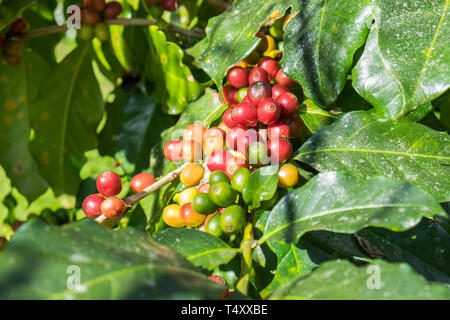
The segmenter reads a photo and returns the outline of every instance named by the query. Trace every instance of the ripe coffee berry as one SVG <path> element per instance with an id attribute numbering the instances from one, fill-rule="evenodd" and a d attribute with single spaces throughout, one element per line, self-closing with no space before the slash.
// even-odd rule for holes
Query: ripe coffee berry
<path id="1" fill-rule="evenodd" d="M 278 173 L 278 184 L 281 188 L 285 188 L 294 187 L 298 182 L 298 168 L 293 165 L 288 163 L 283 165 L 282 165 Z"/>
<path id="2" fill-rule="evenodd" d="M 85 214 L 90 218 L 95 218 L 101 215 L 101 205 L 105 198 L 101 195 L 97 194 L 92 194 L 84 199 L 82 206 L 82 208 Z"/>
<path id="3" fill-rule="evenodd" d="M 204 140 L 211 137 L 221 137 L 223 140 L 225 137 L 225 131 L 218 127 L 212 127 L 208 129 L 207 129 L 204 134 L 203 137 Z"/>
<path id="4" fill-rule="evenodd" d="M 175 11 L 177 9 L 179 4 L 179 0 L 161 0 L 161 6 L 164 10 L 171 11 Z"/>
<path id="5" fill-rule="evenodd" d="M 206 183 L 202 184 L 198 187 L 197 192 L 198 193 L 209 193 L 210 185 L 209 183 Z"/>
<path id="6" fill-rule="evenodd" d="M 277 61 L 269 57 L 264 57 L 260 59 L 257 66 L 263 69 L 267 72 L 269 79 L 273 79 L 276 75 L 278 71 L 279 66 Z"/>
<path id="7" fill-rule="evenodd" d="M 208 158 L 207 162 L 207 166 L 209 170 L 209 171 L 213 172 L 217 170 L 224 171 L 225 173 L 226 169 L 226 162 L 233 158 L 232 154 L 227 151 L 216 151 Z"/>
<path id="8" fill-rule="evenodd" d="M 222 100 L 222 96 L 219 95 L 219 98 L 221 102 L 230 106 L 233 106 L 237 104 L 237 89 L 230 85 L 225 85 L 222 91 L 225 101 Z"/>
<path id="9" fill-rule="evenodd" d="M 246 168 L 247 166 L 245 159 L 242 159 L 244 158 L 234 156 L 227 161 L 225 169 L 225 172 L 228 176 L 231 181 L 233 175 L 238 169 L 242 168 Z"/>
<path id="10" fill-rule="evenodd" d="M 281 163 L 287 160 L 288 160 L 292 153 L 292 146 L 289 141 L 286 140 L 281 138 L 277 138 L 275 139 L 269 140 L 269 141 L 267 145 L 268 152 L 271 159 L 271 163 L 275 164 L 276 163 Z"/>
<path id="11" fill-rule="evenodd" d="M 204 127 L 199 124 L 193 123 L 194 124 L 189 124 L 184 131 L 183 137 L 184 141 L 190 141 L 192 140 L 198 142 L 198 143 L 202 143 L 204 134 L 206 130 Z"/>
<path id="12" fill-rule="evenodd" d="M 285 93 L 290 92 L 288 88 L 282 85 L 278 84 L 274 84 L 272 87 L 272 97 L 273 99 L 277 99 L 281 94 Z"/>
<path id="13" fill-rule="evenodd" d="M 222 277 L 218 276 L 210 276 L 208 279 L 214 282 L 216 282 L 220 284 L 224 285 L 228 287 L 228 285 L 226 281 Z M 227 299 L 231 294 L 231 292 L 227 289 L 221 293 L 221 298 L 223 299 Z"/>
<path id="14" fill-rule="evenodd" d="M 291 87 L 295 85 L 297 83 L 291 79 L 286 75 L 282 69 L 281 69 L 277 72 L 276 77 L 276 82 L 287 87 Z"/>
<path id="15" fill-rule="evenodd" d="M 96 25 L 100 20 L 100 16 L 98 12 L 94 10 L 89 8 L 86 8 L 82 10 L 81 15 L 81 21 L 86 24 L 91 25 Z"/>
<path id="16" fill-rule="evenodd" d="M 181 220 L 180 211 L 180 206 L 176 204 L 171 204 L 164 208 L 163 213 L 163 221 L 168 225 L 171 227 L 176 228 L 181 228 L 185 226 L 184 222 Z"/>
<path id="17" fill-rule="evenodd" d="M 204 175 L 204 170 L 202 166 L 198 164 L 188 164 L 187 166 L 182 169 L 180 176 L 180 180 L 185 186 L 190 187 L 197 185 L 200 182 Z"/>
<path id="18" fill-rule="evenodd" d="M 237 126 L 237 122 L 233 119 L 232 115 L 233 109 L 231 108 L 225 111 L 223 115 L 223 121 L 226 126 L 231 129 L 236 127 Z"/>
<path id="19" fill-rule="evenodd" d="M 192 208 L 192 203 L 188 203 L 181 206 L 180 211 L 180 217 L 182 222 L 188 227 L 195 227 L 201 225 L 204 221 L 206 217 L 206 215 L 201 214 L 197 212 Z"/>
<path id="20" fill-rule="evenodd" d="M 233 67 L 228 71 L 227 78 L 229 82 L 234 88 L 239 89 L 243 88 L 248 86 L 249 82 L 248 83 L 249 73 L 244 68 L 240 67 Z"/>
<path id="21" fill-rule="evenodd" d="M 4 53 L 9 56 L 17 56 L 21 54 L 23 47 L 23 41 L 18 37 L 7 37 L 4 46 Z"/>
<path id="22" fill-rule="evenodd" d="M 133 192 L 138 193 L 142 191 L 146 188 L 151 185 L 156 181 L 154 177 L 149 173 L 140 173 L 132 178 L 131 183 L 130 181 L 130 186 L 133 191 Z"/>
<path id="23" fill-rule="evenodd" d="M 196 162 L 202 159 L 202 144 L 192 140 L 190 141 L 183 141 L 183 150 L 182 152 L 183 156 L 183 160 L 186 162 Z"/>
<path id="24" fill-rule="evenodd" d="M 284 122 L 280 121 L 273 124 L 268 127 L 268 135 L 269 139 L 273 139 L 280 138 L 288 139 L 291 134 L 289 125 Z"/>
<path id="25" fill-rule="evenodd" d="M 179 162 L 183 161 L 183 140 L 173 140 L 166 143 L 164 149 L 164 154 L 166 158 L 170 161 L 175 162 Z"/>
<path id="26" fill-rule="evenodd" d="M 284 120 L 289 127 L 290 129 L 290 133 L 289 138 L 292 139 L 300 137 L 303 131 L 303 122 L 301 119 L 299 115 L 295 114 L 289 118 Z"/>
<path id="27" fill-rule="evenodd" d="M 4 34 L 0 34 L 0 49 L 2 48 L 4 44 L 6 39 L 6 35 Z"/>
<path id="28" fill-rule="evenodd" d="M 248 82 L 250 85 L 254 83 L 255 82 L 261 81 L 265 82 L 269 82 L 269 77 L 267 72 L 263 69 L 259 67 L 255 67 L 257 68 L 253 68 L 250 73 L 248 78 Z"/>
<path id="29" fill-rule="evenodd" d="M 111 1 L 106 4 L 104 11 L 104 16 L 107 18 L 116 18 L 121 13 L 123 9 L 121 4 L 119 2 L 115 1 Z"/>
<path id="30" fill-rule="evenodd" d="M 284 93 L 277 97 L 277 100 L 280 105 L 281 109 L 281 117 L 283 118 L 287 118 L 295 114 L 297 110 L 298 102 L 298 101 L 297 97 L 293 94 L 289 92 L 285 93 Z"/>
<path id="31" fill-rule="evenodd" d="M 269 125 L 273 124 L 273 123 L 277 122 L 280 117 L 281 112 L 281 108 L 279 104 L 276 100 L 274 100 L 271 98 L 265 98 L 265 99 L 261 101 L 258 105 L 257 110 L 257 116 L 259 121 L 264 124 Z"/>
<path id="32" fill-rule="evenodd" d="M 269 83 L 261 81 L 259 81 L 251 84 L 248 89 L 247 96 L 251 104 L 257 105 L 264 99 L 268 97 L 271 97 L 272 93 Z"/>
<path id="33" fill-rule="evenodd" d="M 235 122 L 240 125 L 247 127 L 249 127 L 256 123 L 258 119 L 257 114 L 257 109 L 255 105 L 248 103 L 240 103 L 242 104 L 238 104 L 233 110 L 232 113 L 232 117 Z"/>
<path id="34" fill-rule="evenodd" d="M 114 218 L 119 217 L 124 213 L 125 209 L 125 204 L 123 200 L 119 198 L 115 197 L 109 197 L 103 201 L 101 205 L 101 213 L 108 218 Z"/>
<path id="35" fill-rule="evenodd" d="M 99 192 L 103 195 L 109 197 L 114 196 L 120 193 L 122 189 L 122 183 L 120 178 L 116 173 L 109 171 L 108 171 L 99 175 L 96 181 L 96 185 Z"/>
<path id="36" fill-rule="evenodd" d="M 105 0 L 85 0 L 85 2 L 84 2 L 86 7 L 97 11 L 100 12 L 104 10 L 106 5 Z"/>
<path id="37" fill-rule="evenodd" d="M 232 129 L 226 125 L 224 121 L 223 121 L 218 125 L 218 129 L 219 128 L 225 132 L 225 134 L 228 130 Z"/>
<path id="38" fill-rule="evenodd" d="M 28 26 L 28 24 L 26 20 L 22 17 L 19 17 L 11 24 L 10 29 L 9 31 L 14 34 L 19 34 L 25 32 Z"/>

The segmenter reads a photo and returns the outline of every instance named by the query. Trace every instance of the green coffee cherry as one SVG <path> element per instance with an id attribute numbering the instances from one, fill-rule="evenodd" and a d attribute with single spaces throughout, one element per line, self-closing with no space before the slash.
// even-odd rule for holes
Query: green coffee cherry
<path id="1" fill-rule="evenodd" d="M 81 40 L 85 41 L 89 41 L 93 38 L 94 34 L 94 27 L 90 26 L 92 25 L 82 24 L 80 28 L 77 33 L 78 38 Z"/>
<path id="2" fill-rule="evenodd" d="M 247 185 L 250 174 L 250 170 L 247 168 L 239 168 L 233 175 L 231 183 L 232 188 L 237 191 L 241 193 L 242 193 L 245 186 Z"/>
<path id="3" fill-rule="evenodd" d="M 246 213 L 245 209 L 238 205 L 232 205 L 227 207 L 224 212 L 220 214 L 220 225 L 221 229 L 224 233 L 231 234 L 235 234 L 241 232 L 245 224 L 246 220 Z"/>
<path id="4" fill-rule="evenodd" d="M 109 30 L 106 24 L 101 22 L 97 24 L 96 24 L 94 28 L 94 33 L 96 38 L 103 42 L 108 41 L 109 37 Z"/>

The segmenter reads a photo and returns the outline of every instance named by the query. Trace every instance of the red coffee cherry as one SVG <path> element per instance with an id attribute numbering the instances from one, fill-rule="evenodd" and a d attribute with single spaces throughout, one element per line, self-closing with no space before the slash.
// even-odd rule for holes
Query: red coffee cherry
<path id="1" fill-rule="evenodd" d="M 290 139 L 294 139 L 300 137 L 302 134 L 304 126 L 303 122 L 300 117 L 299 115 L 295 114 L 289 118 L 284 120 L 289 127 L 290 129 L 290 133 L 289 137 Z"/>
<path id="2" fill-rule="evenodd" d="M 280 105 L 281 109 L 281 117 L 283 118 L 287 118 L 295 114 L 296 114 L 297 109 L 298 105 L 298 101 L 297 97 L 293 94 L 289 92 L 281 94 L 277 99 L 276 99 Z"/>
<path id="3" fill-rule="evenodd" d="M 111 1 L 106 4 L 104 11 L 104 16 L 107 18 L 115 18 L 119 15 L 120 15 L 123 9 L 121 4 L 119 2 L 115 1 Z"/>
<path id="4" fill-rule="evenodd" d="M 225 85 L 222 90 L 223 95 L 225 100 L 225 102 L 222 100 L 222 96 L 219 95 L 219 98 L 222 103 L 227 105 L 232 106 L 236 105 L 238 103 L 237 98 L 237 89 L 230 85 Z"/>
<path id="5" fill-rule="evenodd" d="M 131 183 L 130 181 L 130 186 L 133 191 L 133 192 L 138 193 L 142 191 L 146 188 L 151 185 L 156 181 L 154 177 L 149 173 L 140 173 L 132 178 Z"/>
<path id="6" fill-rule="evenodd" d="M 210 185 L 209 183 L 204 183 L 199 186 L 197 190 L 197 194 L 202 193 L 209 193 Z"/>
<path id="7" fill-rule="evenodd" d="M 101 215 L 101 205 L 105 198 L 102 195 L 98 194 L 92 194 L 85 198 L 82 204 L 82 209 L 86 215 L 90 218 L 95 218 Z"/>
<path id="8" fill-rule="evenodd" d="M 164 10 L 169 11 L 174 11 L 178 8 L 179 2 L 179 0 L 161 0 L 161 6 Z"/>
<path id="9" fill-rule="evenodd" d="M 103 195 L 109 197 L 114 196 L 120 193 L 122 189 L 122 183 L 120 177 L 115 173 L 110 171 L 106 171 L 99 175 L 96 181 L 96 185 L 99 192 Z"/>
<path id="10" fill-rule="evenodd" d="M 289 125 L 282 121 L 279 121 L 271 125 L 269 125 L 268 130 L 268 138 L 271 139 L 281 138 L 288 139 L 291 134 Z"/>
<path id="11" fill-rule="evenodd" d="M 209 170 L 209 171 L 213 172 L 219 170 L 225 172 L 226 168 L 226 162 L 232 158 L 232 154 L 226 151 L 216 151 L 212 153 L 207 162 L 207 166 Z"/>
<path id="12" fill-rule="evenodd" d="M 229 82 L 234 88 L 239 89 L 243 88 L 248 86 L 248 82 L 249 74 L 244 68 L 240 67 L 233 67 L 228 71 L 227 78 Z"/>
<path id="13" fill-rule="evenodd" d="M 241 127 L 236 127 L 234 128 L 229 130 L 226 135 L 226 145 L 229 149 L 237 151 L 239 142 L 244 138 L 246 131 L 246 129 Z"/>
<path id="14" fill-rule="evenodd" d="M 257 66 L 263 69 L 267 72 L 269 79 L 273 79 L 276 75 L 278 71 L 279 67 L 278 62 L 275 60 L 269 57 L 264 57 L 260 59 Z"/>
<path id="15" fill-rule="evenodd" d="M 124 213 L 125 209 L 125 204 L 123 200 L 119 198 L 115 197 L 109 197 L 102 202 L 101 207 L 101 213 L 108 218 L 114 218 L 119 217 Z"/>
<path id="16" fill-rule="evenodd" d="M 100 16 L 98 12 L 94 10 L 89 8 L 85 8 L 81 13 L 81 19 L 83 23 L 90 25 L 96 25 L 100 20 Z"/>
<path id="17" fill-rule="evenodd" d="M 175 162 L 179 162 L 183 161 L 183 140 L 173 140 L 166 143 L 164 149 L 164 156 L 170 161 Z"/>
<path id="18" fill-rule="evenodd" d="M 223 122 L 227 127 L 231 129 L 237 126 L 237 122 L 233 119 L 232 114 L 233 109 L 231 108 L 225 111 L 223 115 Z"/>
<path id="19" fill-rule="evenodd" d="M 9 32 L 16 34 L 22 33 L 27 29 L 28 25 L 27 21 L 22 17 L 18 17 L 20 18 L 15 19 L 13 23 L 11 24 Z"/>
<path id="20" fill-rule="evenodd" d="M 263 69 L 259 67 L 256 67 L 251 70 L 248 78 L 248 82 L 250 85 L 255 82 L 261 81 L 265 82 L 269 82 L 269 77 L 267 72 Z"/>
<path id="21" fill-rule="evenodd" d="M 183 140 L 186 141 L 191 141 L 191 140 L 195 141 L 199 143 L 202 143 L 204 134 L 206 132 L 206 128 L 205 128 L 199 124 L 195 123 L 191 124 L 189 124 L 185 129 L 183 135 Z"/>
<path id="22" fill-rule="evenodd" d="M 218 125 L 218 129 L 219 128 L 225 132 L 225 134 L 228 130 L 232 129 L 226 125 L 224 121 L 223 121 Z M 230 114 L 230 119 L 231 117 L 231 112 Z"/>
<path id="23" fill-rule="evenodd" d="M 276 138 L 269 141 L 267 145 L 268 153 L 271 159 L 271 163 L 273 164 L 277 163 L 281 163 L 287 160 L 288 160 L 292 153 L 292 146 L 289 141 L 286 140 L 281 138 Z"/>
<path id="24" fill-rule="evenodd" d="M 272 97 L 273 99 L 277 99 L 281 94 L 285 93 L 290 92 L 288 88 L 282 85 L 278 84 L 274 84 L 272 87 Z"/>
<path id="25" fill-rule="evenodd" d="M 182 152 L 183 156 L 183 160 L 187 162 L 196 162 L 202 159 L 202 144 L 193 140 L 190 141 L 183 141 L 183 143 L 182 148 L 183 146 Z"/>
<path id="26" fill-rule="evenodd" d="M 209 277 L 208 278 L 208 279 L 214 282 L 221 284 L 225 286 L 228 286 L 227 282 L 226 281 L 226 280 L 219 276 L 214 275 Z"/>
<path id="27" fill-rule="evenodd" d="M 188 227 L 195 227 L 200 225 L 205 221 L 206 217 L 206 215 L 201 214 L 195 211 L 194 210 L 191 203 L 188 203 L 181 206 L 180 211 L 180 217 L 182 222 Z"/>
<path id="28" fill-rule="evenodd" d="M 4 34 L 0 34 L 0 48 L 2 48 L 4 44 L 6 39 L 6 35 Z"/>
<path id="29" fill-rule="evenodd" d="M 263 100 L 258 104 L 257 111 L 258 120 L 262 123 L 268 125 L 270 125 L 276 122 L 277 122 L 280 117 L 281 112 L 281 108 L 278 102 L 275 100 L 271 98 L 266 98 Z"/>
<path id="30" fill-rule="evenodd" d="M 232 113 L 232 117 L 235 122 L 239 125 L 246 126 L 244 127 L 249 127 L 256 123 L 258 119 L 257 114 L 257 109 L 255 105 L 248 103 L 242 103 L 238 105 L 233 109 Z"/>
<path id="31" fill-rule="evenodd" d="M 291 79 L 286 75 L 282 69 L 281 69 L 277 72 L 276 76 L 276 80 L 278 83 L 287 87 L 291 87 L 297 84 L 296 83 L 296 82 Z"/>
<path id="32" fill-rule="evenodd" d="M 259 81 L 251 84 L 248 89 L 247 96 L 251 104 L 257 105 L 264 99 L 268 97 L 271 97 L 272 93 L 270 85 L 267 82 Z"/>
<path id="33" fill-rule="evenodd" d="M 246 163 L 245 159 L 238 157 L 233 156 L 227 161 L 226 165 L 225 172 L 231 181 L 233 175 L 239 168 L 248 167 Z"/>
<path id="34" fill-rule="evenodd" d="M 246 130 L 242 128 L 235 128 L 227 132 L 226 142 L 229 149 L 234 150 L 239 152 L 246 157 L 247 155 L 247 150 L 250 143 L 257 141 L 262 141 L 261 137 L 257 131 L 252 129 Z"/>

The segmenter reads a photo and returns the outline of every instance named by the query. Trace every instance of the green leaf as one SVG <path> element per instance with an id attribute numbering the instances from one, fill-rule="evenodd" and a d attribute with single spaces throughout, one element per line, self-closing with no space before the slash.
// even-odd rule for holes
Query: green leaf
<path id="1" fill-rule="evenodd" d="M 435 131 L 420 124 L 405 120 L 397 121 L 377 121 L 371 114 L 364 112 L 352 112 L 343 116 L 336 122 L 313 135 L 294 155 L 295 159 L 307 163 L 319 171 L 340 171 L 349 173 L 355 176 L 365 177 L 376 176 L 385 176 L 402 181 L 408 181 L 422 187 L 439 201 L 450 200 L 450 140 L 447 133 Z"/>
<path id="2" fill-rule="evenodd" d="M 383 258 L 393 262 L 406 262 L 418 273 L 425 277 L 427 280 L 446 283 L 450 283 L 450 236 L 444 228 L 437 223 L 427 219 L 423 219 L 417 226 L 409 230 L 402 232 L 394 232 L 381 228 L 368 228 L 360 231 L 356 234 L 362 238 L 362 242 L 370 248 L 374 248 L 383 254 Z"/>
<path id="3" fill-rule="evenodd" d="M 301 113 L 299 114 L 305 125 L 310 131 L 312 133 L 316 132 L 322 128 L 332 123 L 339 118 L 337 115 L 334 115 L 327 111 L 317 106 L 312 100 L 309 99 L 303 102 L 304 107 L 306 108 L 302 108 Z"/>
<path id="4" fill-rule="evenodd" d="M 11 24 L 20 13 L 34 1 L 32 0 L 2 0 L 0 7 L 0 31 L 1 31 Z"/>
<path id="5" fill-rule="evenodd" d="M 284 52 L 281 64 L 283 69 L 288 76 L 301 84 L 306 96 L 310 98 L 318 104 L 323 106 L 332 104 L 343 89 L 347 78 L 347 74 L 352 66 L 353 56 L 358 48 L 364 45 L 372 19 L 371 14 L 370 0 L 310 0 L 305 3 L 300 11 L 286 26 L 284 38 Z"/>
<path id="6" fill-rule="evenodd" d="M 273 209 L 267 220 L 263 237 L 259 241 L 269 240 L 271 244 L 281 240 L 295 244 L 304 233 L 315 230 L 327 230 L 335 232 L 352 233 L 368 226 L 378 226 L 397 231 L 408 229 L 417 224 L 423 216 L 430 216 L 439 215 L 447 217 L 439 203 L 423 190 L 407 182 L 400 182 L 383 177 L 374 177 L 367 179 L 360 179 L 341 173 L 327 172 L 319 174 L 302 187 L 294 190 L 281 199 Z"/>
<path id="7" fill-rule="evenodd" d="M 150 239 L 143 233 L 134 229 L 125 229 L 118 231 L 109 230 L 89 219 L 61 227 L 51 226 L 39 220 L 34 219 L 23 225 L 13 237 L 11 242 L 0 254 L 0 288 L 1 286 L 0 299 L 158 299 L 209 299 L 219 297 L 223 287 L 208 280 L 186 260 L 171 249 L 159 245 Z M 81 282 L 77 285 L 77 276 Z"/>
<path id="8" fill-rule="evenodd" d="M 15 219 L 21 221 L 26 221 L 31 214 L 40 215 L 46 208 L 54 212 L 55 211 L 62 207 L 61 203 L 58 198 L 56 198 L 54 193 L 51 188 L 30 203 L 17 189 L 13 188 L 11 194 L 15 201 L 17 205 L 12 209 L 12 213 Z"/>
<path id="9" fill-rule="evenodd" d="M 378 260 L 364 267 L 357 267 L 346 261 L 341 260 L 324 263 L 319 266 L 313 273 L 306 277 L 298 277 L 288 282 L 271 295 L 269 299 L 321 299 L 332 300 L 337 299 L 342 300 L 370 300 L 375 299 L 379 300 L 418 299 L 449 299 L 450 297 L 446 286 L 435 284 L 428 284 L 421 276 L 417 275 L 409 265 L 405 264 L 391 264 L 382 260 Z"/>
<path id="10" fill-rule="evenodd" d="M 245 202 L 251 208 L 258 208 L 261 204 L 262 201 L 269 200 L 273 197 L 277 189 L 278 181 L 278 175 L 279 165 L 269 165 L 258 169 L 251 173 L 247 184 L 244 188 L 242 195 Z"/>
<path id="11" fill-rule="evenodd" d="M 211 270 L 220 265 L 228 263 L 240 250 L 240 249 L 233 248 L 218 238 L 208 233 L 192 229 L 175 229 L 171 228 L 156 233 L 153 239 L 160 244 L 168 246 L 182 255 L 196 266 Z"/>
<path id="12" fill-rule="evenodd" d="M 7 227 L 4 223 L 4 222 L 8 215 L 8 209 L 4 204 L 3 202 L 5 198 L 11 191 L 11 182 L 6 175 L 6 174 L 4 170 L 0 165 L 0 237 L 4 237 L 9 238 L 10 234 L 10 228 Z"/>
<path id="13" fill-rule="evenodd" d="M 200 58 L 200 63 L 202 67 L 210 76 L 220 89 L 222 80 L 228 68 L 243 59 L 257 47 L 260 39 L 254 36 L 264 22 L 268 20 L 273 13 L 273 17 L 282 16 L 287 9 L 292 6 L 298 7 L 297 1 L 291 0 L 259 0 L 255 1 L 237 0 L 229 9 L 220 15 L 210 19 L 206 31 L 208 42 L 207 48 Z"/>
<path id="14" fill-rule="evenodd" d="M 375 107 L 380 117 L 385 118 L 398 119 L 403 117 L 418 107 L 432 100 L 449 88 L 450 84 L 450 49 L 448 45 L 447 37 L 450 32 L 450 25 L 448 11 L 449 2 L 445 0 L 430 0 L 426 1 L 404 0 L 401 5 L 390 0 L 373 0 L 375 24 L 370 32 L 364 52 L 353 72 L 353 85 L 359 93 Z"/>
<path id="15" fill-rule="evenodd" d="M 87 160 L 83 166 L 80 171 L 80 178 L 84 180 L 90 178 L 97 179 L 98 175 L 105 171 L 112 171 L 120 175 L 124 175 L 125 173 L 122 168 L 118 164 L 116 159 L 112 157 L 108 156 L 101 156 L 98 150 L 91 150 L 87 152 L 86 151 L 85 156 Z"/>
<path id="16" fill-rule="evenodd" d="M 2 103 L 0 110 L 0 119 L 2 119 L 2 124 L 0 127 L 0 147 L 3 151 L 0 155 L 0 162 L 17 188 L 30 199 L 34 199 L 45 191 L 48 186 L 46 181 L 37 173 L 37 166 L 28 148 L 30 134 L 29 115 L 31 101 L 36 97 L 38 89 L 38 84 L 44 80 L 49 70 L 49 68 L 45 61 L 31 51 L 25 50 L 23 62 L 17 66 L 11 66 L 7 65 L 4 59 L 0 59 L 0 95 Z"/>
<path id="17" fill-rule="evenodd" d="M 159 102 L 163 103 L 166 112 L 172 115 L 180 114 L 190 102 L 198 98 L 203 91 L 203 86 L 196 81 L 188 67 L 183 62 L 184 52 L 177 44 L 167 41 L 164 33 L 155 26 L 149 26 L 150 50 L 147 65 L 147 74 L 152 81 L 156 83 L 155 97 Z"/>
<path id="18" fill-rule="evenodd" d="M 92 70 L 92 51 L 90 46 L 86 44 L 77 48 L 52 70 L 50 75 L 42 82 L 37 99 L 32 102 L 30 109 L 32 125 L 35 131 L 35 135 L 30 145 L 31 150 L 38 163 L 39 171 L 49 182 L 56 192 L 75 193 L 79 180 L 78 171 L 85 160 L 83 152 L 93 149 L 97 143 L 96 132 L 97 125 L 101 119 L 103 110 L 103 103 L 101 93 Z"/>

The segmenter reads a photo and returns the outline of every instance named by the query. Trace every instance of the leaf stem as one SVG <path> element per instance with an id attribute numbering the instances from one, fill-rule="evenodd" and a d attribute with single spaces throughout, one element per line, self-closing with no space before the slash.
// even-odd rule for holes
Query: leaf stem
<path id="1" fill-rule="evenodd" d="M 180 174 L 184 167 L 185 167 L 190 163 L 186 163 L 173 171 L 162 177 L 142 191 L 136 194 L 131 195 L 123 199 L 125 203 L 126 208 L 124 213 L 132 208 L 136 204 L 140 201 L 165 185 L 171 182 L 177 178 Z M 96 222 L 101 223 L 108 219 L 108 218 L 103 215 L 101 215 L 95 219 Z"/>

